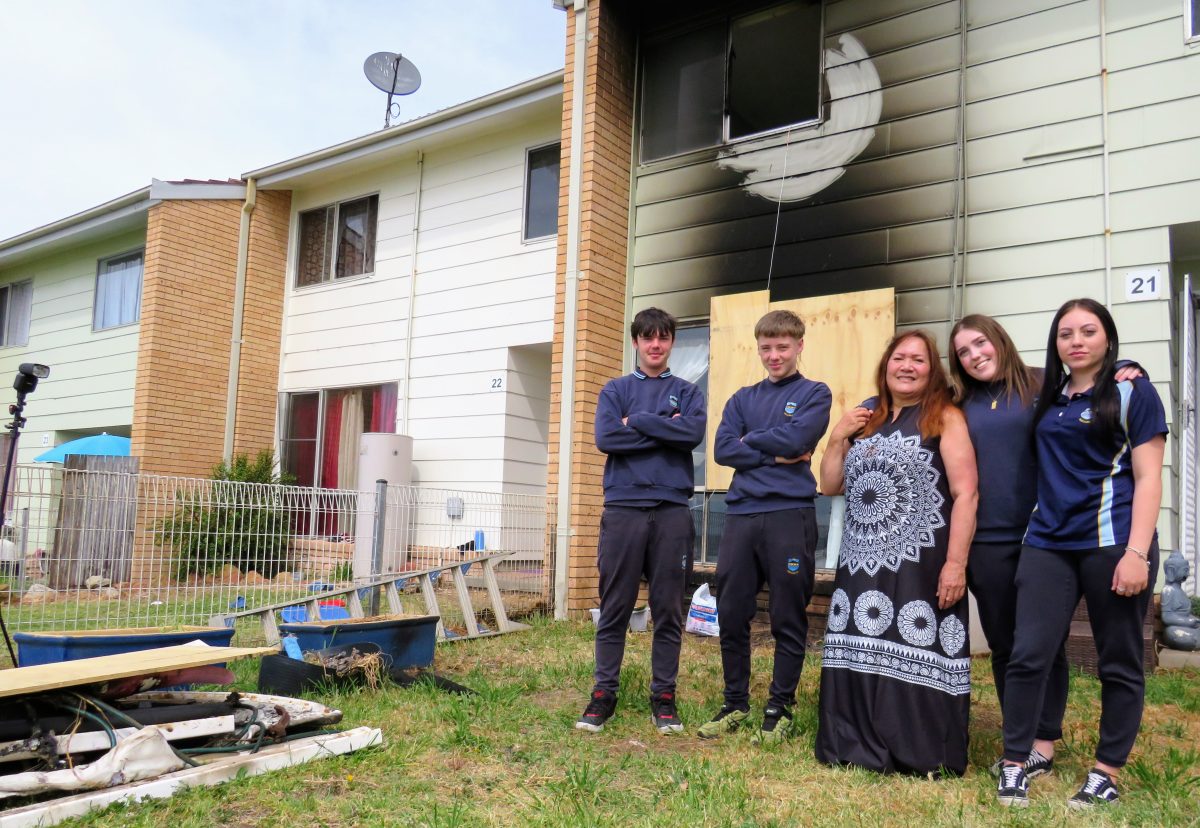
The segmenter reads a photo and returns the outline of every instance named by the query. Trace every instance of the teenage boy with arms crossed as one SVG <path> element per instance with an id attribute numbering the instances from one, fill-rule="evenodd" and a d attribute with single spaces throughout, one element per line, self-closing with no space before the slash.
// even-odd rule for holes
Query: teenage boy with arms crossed
<path id="1" fill-rule="evenodd" d="M 734 730 L 749 717 L 750 628 L 764 580 L 769 588 L 769 615 L 775 646 L 773 675 L 758 741 L 781 742 L 793 727 L 791 710 L 805 655 L 808 626 L 806 610 L 813 588 L 817 531 L 815 512 L 816 483 L 810 465 L 811 454 L 828 426 L 833 395 L 825 384 L 802 377 L 797 364 L 804 345 L 805 324 L 795 313 L 782 310 L 768 313 L 754 327 L 759 356 L 768 375 L 761 383 L 739 389 L 725 406 L 714 447 L 715 460 L 736 470 L 726 498 L 727 516 L 719 553 L 716 576 L 720 643 L 725 684 L 723 708 L 698 731 L 702 738 L 715 738 Z"/>
<path id="2" fill-rule="evenodd" d="M 694 527 L 688 504 L 694 490 L 692 449 L 702 441 L 706 426 L 705 397 L 696 386 L 673 375 L 668 366 L 676 328 L 675 318 L 660 309 L 650 308 L 637 313 L 630 328 L 637 364 L 633 373 L 607 382 L 599 396 L 595 422 L 596 447 L 607 455 L 603 478 L 605 497 L 597 557 L 599 576 L 600 614 L 596 629 L 594 684 L 591 698 L 575 728 L 596 733 L 614 713 L 628 625 L 643 575 L 648 582 L 650 611 L 653 622 L 651 697 L 652 722 L 664 735 L 684 730 L 676 712 L 675 693 L 682 633 L 683 597 L 693 552 Z"/>

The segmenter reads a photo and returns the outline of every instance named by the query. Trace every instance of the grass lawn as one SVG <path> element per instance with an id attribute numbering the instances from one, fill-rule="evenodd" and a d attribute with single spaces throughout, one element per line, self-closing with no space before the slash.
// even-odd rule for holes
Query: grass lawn
<path id="1" fill-rule="evenodd" d="M 700 826 L 1151 825 L 1200 825 L 1200 672 L 1162 673 L 1149 679 L 1147 712 L 1132 760 L 1120 781 L 1122 802 L 1109 812 L 1077 815 L 1064 806 L 1090 765 L 1099 708 L 1099 682 L 1086 676 L 1073 676 L 1065 739 L 1056 758 L 1056 774 L 1034 781 L 1030 809 L 1004 810 L 994 802 L 994 782 L 985 769 L 1000 754 L 999 713 L 986 658 L 975 661 L 970 770 L 963 779 L 937 782 L 823 767 L 813 759 L 819 661 L 811 659 L 803 675 L 796 712 L 801 734 L 786 745 L 753 747 L 746 732 L 716 743 L 698 740 L 694 730 L 720 706 L 721 677 L 717 640 L 685 636 L 680 679 L 680 713 L 689 730 L 682 736 L 663 737 L 651 728 L 646 704 L 650 635 L 631 635 L 617 716 L 597 735 L 573 730 L 591 686 L 593 628 L 590 624 L 536 621 L 534 630 L 495 638 L 439 645 L 436 668 L 478 691 L 477 697 L 450 696 L 426 687 L 327 695 L 322 700 L 345 711 L 347 726 L 370 724 L 384 729 L 386 746 L 214 788 L 186 791 L 166 801 L 109 810 L 70 824 L 96 826 L 540 826 Z M 759 715 L 769 675 L 770 645 L 755 649 L 753 691 Z M 257 664 L 239 665 L 240 687 L 253 689 Z"/>

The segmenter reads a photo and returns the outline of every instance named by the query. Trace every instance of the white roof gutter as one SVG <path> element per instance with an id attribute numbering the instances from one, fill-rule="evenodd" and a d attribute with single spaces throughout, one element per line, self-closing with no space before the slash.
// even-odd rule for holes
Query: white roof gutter
<path id="1" fill-rule="evenodd" d="M 398 148 L 477 121 L 548 99 L 561 99 L 563 72 L 557 71 L 488 95 L 471 100 L 405 123 L 279 163 L 244 173 L 243 179 L 255 178 L 261 189 L 338 164 Z"/>

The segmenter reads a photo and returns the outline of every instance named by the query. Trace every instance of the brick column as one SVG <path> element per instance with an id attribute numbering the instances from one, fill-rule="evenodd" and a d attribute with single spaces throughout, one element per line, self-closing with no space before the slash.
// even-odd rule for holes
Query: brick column
<path id="1" fill-rule="evenodd" d="M 139 344 L 132 428 L 132 453 L 140 458 L 143 472 L 207 478 L 222 456 L 241 200 L 169 200 L 149 209 Z M 253 453 L 273 446 L 290 192 L 261 192 L 251 220 L 235 451 Z"/>
<path id="2" fill-rule="evenodd" d="M 575 615 L 594 604 L 597 593 L 596 550 L 603 499 L 602 484 L 603 457 L 594 447 L 593 428 L 597 396 L 604 383 L 621 372 L 626 337 L 625 305 L 632 142 L 633 85 L 636 36 L 628 8 L 615 0 L 588 0 L 586 66 L 583 78 L 575 78 L 575 10 L 567 9 L 560 208 L 549 446 L 549 491 L 557 491 L 562 389 L 564 318 L 570 171 L 573 153 L 582 152 L 582 190 L 577 195 L 581 211 L 578 262 L 577 323 L 569 491 L 569 579 L 567 609 Z M 582 136 L 572 136 L 572 116 L 575 94 L 584 95 L 584 120 Z"/>

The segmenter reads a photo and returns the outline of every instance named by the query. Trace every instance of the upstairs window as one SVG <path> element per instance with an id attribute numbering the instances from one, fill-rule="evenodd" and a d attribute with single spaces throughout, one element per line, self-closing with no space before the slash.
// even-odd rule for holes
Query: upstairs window
<path id="1" fill-rule="evenodd" d="M 1184 0 L 1185 42 L 1191 42 L 1200 40 L 1200 0 Z"/>
<path id="2" fill-rule="evenodd" d="M 93 321 L 93 331 L 99 331 L 135 323 L 140 320 L 140 305 L 143 271 L 143 251 L 138 251 L 100 260 L 96 284 Z"/>
<path id="3" fill-rule="evenodd" d="M 817 0 L 798 0 L 743 15 L 726 17 L 678 35 L 651 41 L 644 46 L 640 161 L 646 162 L 804 123 L 815 122 L 820 116 L 822 48 L 821 3 Z"/>
<path id="4" fill-rule="evenodd" d="M 297 267 L 297 287 L 303 287 L 368 274 L 374 272 L 378 203 L 378 194 L 326 206 L 299 213 L 299 251 Z"/>
<path id="5" fill-rule="evenodd" d="M 529 150 L 527 156 L 525 187 L 525 206 L 523 239 L 530 240 L 556 235 L 558 230 L 559 178 L 560 168 L 560 144 L 556 144 Z"/>
<path id="6" fill-rule="evenodd" d="M 10 284 L 0 287 L 0 347 L 23 346 L 28 344 L 32 302 L 32 281 L 25 281 Z"/>

